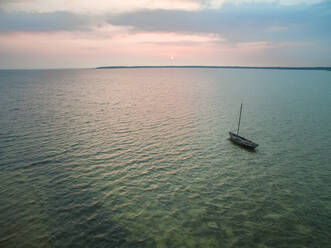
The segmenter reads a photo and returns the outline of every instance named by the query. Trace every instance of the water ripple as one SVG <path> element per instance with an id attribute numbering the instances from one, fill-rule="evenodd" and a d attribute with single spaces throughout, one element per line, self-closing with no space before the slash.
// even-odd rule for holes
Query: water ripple
<path id="1" fill-rule="evenodd" d="M 0 84 L 6 84 L 5 92 L 1 92 L 0 171 L 0 227 L 0 246 L 7 247 L 256 247 L 276 247 L 293 246 L 326 247 L 329 242 L 330 187 L 329 152 L 331 145 L 328 108 L 330 104 L 328 79 L 311 72 L 302 76 L 304 72 L 189 70 L 132 70 L 128 73 L 124 70 L 85 70 L 16 72 L 4 81 L 0 70 Z M 242 132 L 257 140 L 261 145 L 256 153 L 250 153 L 237 147 L 227 140 L 228 130 L 235 130 L 238 108 L 237 98 L 247 102 L 243 115 Z M 308 94 L 317 75 L 320 79 L 317 96 Z M 283 92 L 289 81 L 302 90 Z M 306 101 L 302 109 L 302 98 Z"/>

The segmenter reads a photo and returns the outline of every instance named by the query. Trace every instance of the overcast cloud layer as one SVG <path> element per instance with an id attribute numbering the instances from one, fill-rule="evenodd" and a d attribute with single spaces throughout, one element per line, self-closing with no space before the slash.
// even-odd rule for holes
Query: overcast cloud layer
<path id="1" fill-rule="evenodd" d="M 158 65 L 167 64 L 232 65 L 246 65 L 257 66 L 261 65 L 300 66 L 331 66 L 331 60 L 331 1 L 283 0 L 241 0 L 235 1 L 199 0 L 165 0 L 155 1 L 147 0 L 137 1 L 129 0 L 122 4 L 117 1 L 99 1 L 95 3 L 86 0 L 78 1 L 61 0 L 57 1 L 38 0 L 24 1 L 18 0 L 14 1 L 0 0 L 0 68 L 77 67 L 93 67 L 101 65 Z"/>

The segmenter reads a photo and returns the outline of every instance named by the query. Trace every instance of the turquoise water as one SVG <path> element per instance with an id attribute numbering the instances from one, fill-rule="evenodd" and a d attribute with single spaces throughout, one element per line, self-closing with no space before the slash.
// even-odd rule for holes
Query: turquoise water
<path id="1" fill-rule="evenodd" d="M 328 247 L 331 242 L 331 155 L 331 72 L 323 71 L 235 70 L 209 69 L 137 69 L 91 70 L 0 71 L 0 247 L 259 247 Z M 260 144 L 256 152 L 249 152 L 228 141 L 228 131 L 235 131 L 241 100 L 244 104 L 240 134 Z"/>

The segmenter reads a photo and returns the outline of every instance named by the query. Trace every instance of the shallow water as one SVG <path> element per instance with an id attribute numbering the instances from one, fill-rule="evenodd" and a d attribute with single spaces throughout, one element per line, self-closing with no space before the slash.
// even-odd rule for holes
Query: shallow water
<path id="1" fill-rule="evenodd" d="M 0 247 L 327 247 L 331 241 L 331 171 L 330 167 L 331 131 L 331 73 L 326 71 L 301 71 L 210 69 L 135 69 L 101 70 L 0 71 Z M 241 100 L 244 104 L 240 134 L 260 144 L 256 152 L 249 152 L 228 141 L 228 131 L 235 131 Z"/>

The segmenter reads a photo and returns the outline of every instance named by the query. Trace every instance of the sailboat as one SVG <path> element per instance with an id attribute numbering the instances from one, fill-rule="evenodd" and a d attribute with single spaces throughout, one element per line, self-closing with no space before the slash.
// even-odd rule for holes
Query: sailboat
<path id="1" fill-rule="evenodd" d="M 245 138 L 241 136 L 239 136 L 239 131 L 241 119 L 242 110 L 242 106 L 243 104 L 241 103 L 239 119 L 237 131 L 237 134 L 230 132 L 229 131 L 230 139 L 230 140 L 239 145 L 249 149 L 254 149 L 259 145 L 252 141 Z"/>

